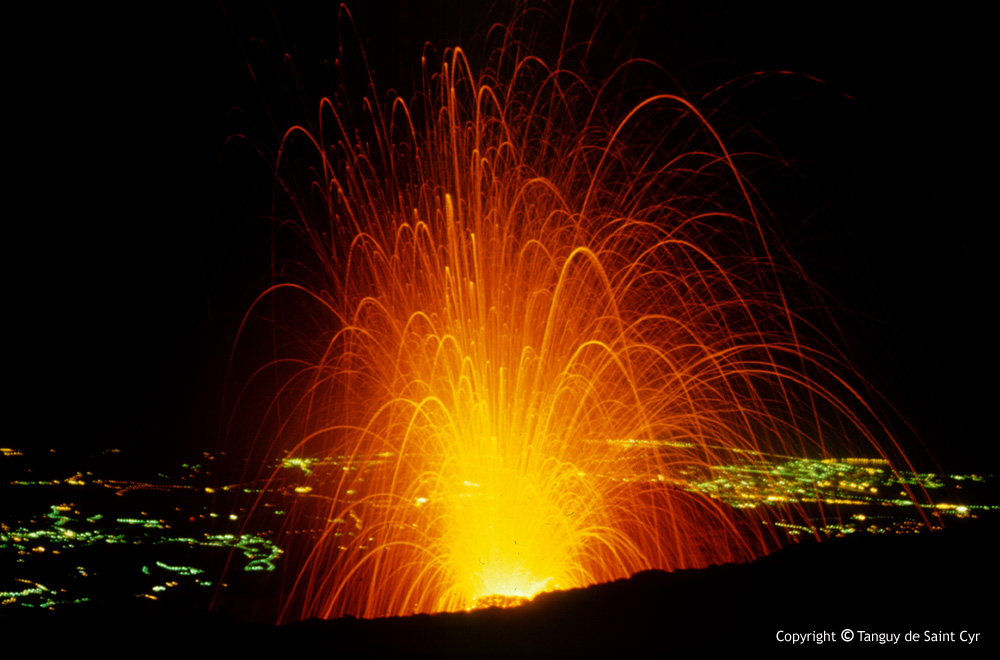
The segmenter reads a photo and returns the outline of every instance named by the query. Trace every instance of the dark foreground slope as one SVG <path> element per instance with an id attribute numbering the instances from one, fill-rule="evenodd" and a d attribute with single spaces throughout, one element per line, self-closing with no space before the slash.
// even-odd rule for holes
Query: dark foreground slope
<path id="1" fill-rule="evenodd" d="M 371 654 L 388 656 L 465 655 L 601 655 L 623 651 L 666 652 L 671 650 L 712 648 L 793 650 L 790 634 L 827 633 L 823 648 L 851 649 L 878 646 L 878 641 L 863 641 L 868 633 L 899 634 L 899 646 L 951 653 L 964 649 L 981 651 L 998 647 L 997 606 L 996 525 L 991 521 L 978 521 L 936 533 L 888 537 L 860 536 L 792 547 L 750 564 L 669 573 L 649 571 L 624 580 L 585 589 L 541 595 L 523 608 L 376 620 L 310 620 L 282 626 L 232 625 L 221 615 L 165 613 L 152 608 L 98 609 L 6 616 L 0 622 L 8 639 L 39 635 L 41 628 L 66 640 L 89 640 L 87 645 L 127 647 L 134 652 L 175 647 L 181 652 L 252 653 L 254 657 L 321 654 L 329 658 Z M 818 647 L 812 640 L 798 650 L 812 652 Z M 917 641 L 905 641 L 906 633 L 914 631 Z M 855 639 L 845 641 L 843 630 L 850 630 Z M 971 645 L 960 638 L 979 634 Z"/>

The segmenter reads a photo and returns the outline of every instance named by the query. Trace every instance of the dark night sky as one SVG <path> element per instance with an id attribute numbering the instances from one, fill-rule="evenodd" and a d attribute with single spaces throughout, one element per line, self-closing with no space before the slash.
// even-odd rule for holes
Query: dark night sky
<path id="1" fill-rule="evenodd" d="M 11 410 L 32 437 L 5 441 L 15 446 L 148 446 L 157 450 L 216 442 L 224 369 L 236 324 L 267 271 L 267 224 L 248 219 L 267 211 L 271 186 L 245 147 L 223 152 L 225 137 L 248 126 L 267 139 L 262 98 L 282 90 L 254 89 L 245 60 L 276 62 L 283 43 L 294 52 L 310 94 L 324 85 L 319 62 L 336 52 L 334 10 L 225 10 L 207 2 L 189 14 L 174 5 L 115 17 L 82 8 L 77 15 L 24 17 L 7 96 L 13 100 L 16 179 L 7 210 L 8 326 L 13 357 Z M 655 3 L 643 14 L 625 3 L 609 13 L 608 30 L 623 35 L 624 55 L 649 56 L 693 89 L 757 70 L 791 70 L 826 80 L 828 86 L 796 84 L 774 89 L 771 104 L 799 118 L 771 124 L 777 148 L 814 176 L 812 193 L 776 205 L 790 248 L 849 313 L 839 317 L 863 371 L 870 374 L 939 456 L 964 466 L 998 456 L 985 421 L 993 399 L 990 376 L 997 366 L 985 317 L 992 298 L 987 276 L 992 240 L 988 156 L 995 146 L 985 98 L 989 81 L 984 18 L 969 14 L 896 14 L 860 3 L 761 10 L 700 1 L 695 10 Z M 484 12 L 461 9 L 462 3 L 440 1 L 420 10 L 391 3 L 355 14 L 377 72 L 384 84 L 406 89 L 422 43 L 469 43 L 480 31 Z M 248 44 L 255 35 L 265 40 L 267 50 Z M 280 118 L 281 104 L 264 98 Z"/>

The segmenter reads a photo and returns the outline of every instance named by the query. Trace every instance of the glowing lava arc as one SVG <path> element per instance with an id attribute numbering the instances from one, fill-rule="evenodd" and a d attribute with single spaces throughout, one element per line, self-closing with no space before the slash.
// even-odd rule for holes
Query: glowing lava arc
<path id="1" fill-rule="evenodd" d="M 285 538 L 301 567 L 290 581 L 283 617 L 381 616 L 450 610 L 528 599 L 541 591 L 594 584 L 653 568 L 697 567 L 760 556 L 777 543 L 760 522 L 768 512 L 737 513 L 721 501 L 685 491 L 686 474 L 710 472 L 719 462 L 719 448 L 824 457 L 832 438 L 849 438 L 884 455 L 895 446 L 850 382 L 860 381 L 833 346 L 798 316 L 785 300 L 798 268 L 770 245 L 749 187 L 716 133 L 694 106 L 680 96 L 654 95 L 626 109 L 576 76 L 506 47 L 482 76 L 475 77 L 461 49 L 446 50 L 439 74 L 424 69 L 424 91 L 412 101 L 365 102 L 365 119 L 353 125 L 344 106 L 324 98 L 316 125 L 288 129 L 276 161 L 277 179 L 290 204 L 279 235 L 293 235 L 303 254 L 275 269 L 277 283 L 254 306 L 274 310 L 277 360 L 270 366 L 280 383 L 260 432 L 291 457 L 328 458 L 337 468 L 305 475 L 287 528 L 319 527 L 315 539 Z"/>

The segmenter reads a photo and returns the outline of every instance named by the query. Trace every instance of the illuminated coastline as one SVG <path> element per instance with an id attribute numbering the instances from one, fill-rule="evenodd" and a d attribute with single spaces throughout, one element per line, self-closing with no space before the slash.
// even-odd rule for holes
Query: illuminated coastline
<path id="1" fill-rule="evenodd" d="M 220 484 L 215 476 L 230 458 L 224 454 L 202 455 L 199 460 L 166 468 L 152 478 L 130 480 L 122 471 L 123 460 L 116 469 L 90 469 L 86 458 L 77 459 L 82 468 L 60 478 L 36 478 L 36 474 L 50 475 L 54 455 L 6 448 L 1 459 L 10 478 L 2 487 L 8 499 L 19 501 L 18 512 L 7 510 L 0 521 L 0 561 L 10 568 L 0 596 L 4 608 L 61 609 L 109 598 L 172 599 L 183 593 L 212 593 L 224 579 L 222 565 L 231 558 L 228 581 L 240 580 L 239 574 L 270 573 L 287 561 L 274 539 L 288 509 L 305 498 L 320 498 L 307 484 L 335 480 L 346 468 L 372 476 L 393 466 L 391 456 L 306 458 L 286 457 L 277 461 L 279 483 Z M 787 541 L 861 534 L 903 534 L 927 532 L 914 503 L 903 495 L 902 484 L 919 484 L 932 493 L 935 503 L 929 512 L 937 529 L 951 521 L 995 516 L 1000 507 L 985 495 L 1000 482 L 996 475 L 893 472 L 883 459 L 856 458 L 815 460 L 778 456 L 734 454 L 732 464 L 712 466 L 713 480 L 697 474 L 659 481 L 659 486 L 704 494 L 736 509 L 764 507 L 774 512 L 765 523 L 779 529 Z M 247 509 L 237 506 L 238 496 L 266 495 L 258 510 L 273 519 L 270 530 L 255 534 L 244 532 Z M 350 513 L 332 520 L 346 546 L 360 531 Z M 806 522 L 781 518 L 781 503 L 803 503 L 811 514 Z M 318 519 L 290 531 L 305 541 L 323 533 L 326 521 Z M 631 440 L 614 441 L 638 451 L 656 451 L 662 442 Z M 633 476 L 609 466 L 587 478 L 627 480 Z M 379 502 L 371 500 L 355 510 L 350 495 L 342 503 L 362 516 Z M 109 573 L 106 552 L 123 568 Z M 491 606 L 519 603 L 492 599 L 478 605 Z M 415 508 L 432 504 L 426 500 L 411 503 Z M 469 486 L 469 497 L 475 497 L 475 486 Z M 265 519 L 254 526 L 267 528 Z M 109 592 L 108 579 L 116 584 Z"/>

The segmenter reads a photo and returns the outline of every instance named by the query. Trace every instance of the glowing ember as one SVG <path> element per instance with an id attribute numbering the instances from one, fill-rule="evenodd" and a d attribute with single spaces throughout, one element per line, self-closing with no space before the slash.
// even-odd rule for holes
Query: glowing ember
<path id="1" fill-rule="evenodd" d="M 503 608 L 516 607 L 524 604 L 530 601 L 530 598 L 495 594 L 476 598 L 473 609 L 483 609 L 496 607 Z"/>
<path id="2" fill-rule="evenodd" d="M 787 303 L 793 262 L 775 249 L 752 193 L 724 145 L 697 109 L 678 95 L 654 95 L 625 109 L 566 70 L 549 68 L 508 42 L 486 73 L 477 77 L 460 49 L 447 51 L 437 74 L 425 63 L 424 92 L 411 102 L 366 103 L 365 119 L 353 123 L 344 105 L 323 99 L 316 125 L 287 130 L 275 166 L 290 209 L 282 224 L 306 254 L 275 269 L 278 283 L 262 296 L 251 315 L 274 310 L 277 390 L 261 430 L 298 465 L 328 455 L 342 458 L 338 479 L 304 468 L 290 519 L 319 521 L 318 543 L 289 541 L 301 567 L 290 583 L 284 617 L 381 616 L 522 603 L 543 591 L 589 585 L 652 568 L 673 569 L 749 559 L 775 546 L 765 507 L 743 514 L 717 498 L 683 489 L 692 473 L 705 481 L 732 451 L 823 456 L 847 438 L 887 457 L 894 445 L 853 386 L 843 357 Z M 774 502 L 786 516 L 794 505 Z"/>

